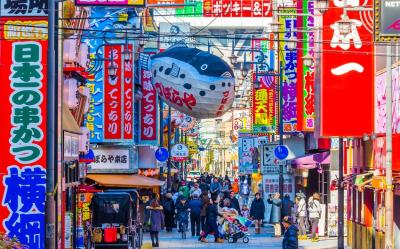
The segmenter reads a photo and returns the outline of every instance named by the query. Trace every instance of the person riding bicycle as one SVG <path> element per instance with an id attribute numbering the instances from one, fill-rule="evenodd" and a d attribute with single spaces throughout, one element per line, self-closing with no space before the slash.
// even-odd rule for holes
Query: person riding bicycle
<path id="1" fill-rule="evenodd" d="M 182 225 L 184 224 L 186 228 L 189 222 L 189 210 L 190 212 L 189 204 L 186 198 L 182 198 L 176 205 L 176 209 L 177 213 L 176 217 L 177 221 L 177 225 L 179 230 L 178 232 L 182 232 Z"/>

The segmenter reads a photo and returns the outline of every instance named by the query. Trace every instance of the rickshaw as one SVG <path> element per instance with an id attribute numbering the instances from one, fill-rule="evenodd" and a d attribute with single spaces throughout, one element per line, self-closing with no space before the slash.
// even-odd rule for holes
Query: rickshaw
<path id="1" fill-rule="evenodd" d="M 140 236 L 137 236 L 137 229 L 134 217 L 134 206 L 131 194 L 124 192 L 104 192 L 100 193 L 95 193 L 91 201 L 92 219 L 91 242 L 90 249 L 103 248 L 117 248 L 136 249 L 140 247 L 141 241 Z"/>

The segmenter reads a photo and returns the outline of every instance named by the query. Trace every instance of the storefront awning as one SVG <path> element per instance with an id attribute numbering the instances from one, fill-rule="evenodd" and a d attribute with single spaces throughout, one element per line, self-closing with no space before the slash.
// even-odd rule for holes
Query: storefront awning
<path id="1" fill-rule="evenodd" d="M 62 109 L 62 128 L 65 132 L 66 131 L 76 134 L 81 134 L 81 132 L 80 128 L 71 112 L 68 108 L 64 102 Z"/>
<path id="2" fill-rule="evenodd" d="M 89 174 L 85 177 L 94 181 L 101 186 L 108 187 L 126 188 L 129 187 L 138 188 L 143 187 L 141 188 L 157 187 L 162 186 L 165 182 L 152 178 L 138 175 L 130 174 Z"/>
<path id="3" fill-rule="evenodd" d="M 292 160 L 291 159 L 291 164 L 297 168 L 304 169 L 309 169 L 316 168 L 318 164 L 319 165 L 324 164 L 330 164 L 330 161 L 331 157 L 330 152 L 321 152 L 319 153 L 311 154 L 296 158 Z"/>

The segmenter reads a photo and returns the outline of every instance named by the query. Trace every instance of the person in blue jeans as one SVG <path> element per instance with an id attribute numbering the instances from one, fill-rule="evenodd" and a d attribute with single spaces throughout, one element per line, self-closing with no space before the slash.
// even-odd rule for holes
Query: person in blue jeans
<path id="1" fill-rule="evenodd" d="M 196 194 L 192 196 L 193 199 L 189 201 L 190 216 L 191 230 L 192 236 L 200 236 L 200 225 L 201 215 L 202 203 L 198 195 L 196 195 Z"/>
<path id="2" fill-rule="evenodd" d="M 206 230 L 205 234 L 200 237 L 200 241 L 203 242 L 207 243 L 208 242 L 206 238 L 207 238 L 208 234 L 213 233 L 214 233 L 215 241 L 217 243 L 223 243 L 224 241 L 221 237 L 219 233 L 218 226 L 218 217 L 223 217 L 223 215 L 222 214 L 218 212 L 218 207 L 219 199 L 217 195 L 213 195 L 212 198 L 212 204 L 207 207 L 206 216 L 206 226 L 207 230 Z"/>

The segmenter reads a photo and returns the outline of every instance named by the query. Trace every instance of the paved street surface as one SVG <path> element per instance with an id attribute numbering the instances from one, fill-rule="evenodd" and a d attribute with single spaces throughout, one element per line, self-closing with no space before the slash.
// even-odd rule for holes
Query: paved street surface
<path id="1" fill-rule="evenodd" d="M 238 243 L 227 243 L 219 244 L 213 243 L 214 238 L 211 236 L 208 237 L 209 243 L 203 243 L 199 242 L 197 237 L 191 237 L 190 231 L 187 234 L 187 239 L 185 240 L 181 239 L 181 234 L 175 231 L 171 233 L 164 232 L 160 233 L 160 248 L 179 249 L 201 248 L 224 249 L 244 249 L 249 247 L 254 248 L 273 249 L 277 249 L 281 248 L 282 239 L 272 237 L 273 231 L 272 227 L 268 226 L 263 228 L 263 232 L 259 235 L 254 235 L 253 228 L 251 231 L 250 241 L 248 244 L 242 243 L 240 239 Z M 333 249 L 337 248 L 337 238 L 321 238 L 320 242 L 311 242 L 310 240 L 304 241 L 300 241 L 299 249 Z M 150 238 L 148 232 L 144 236 L 144 242 L 150 242 Z"/>

